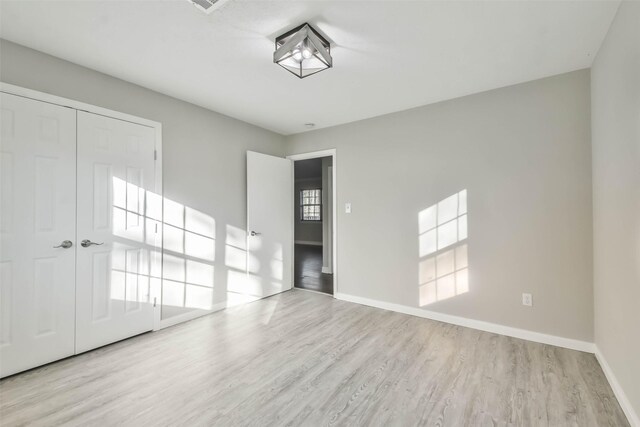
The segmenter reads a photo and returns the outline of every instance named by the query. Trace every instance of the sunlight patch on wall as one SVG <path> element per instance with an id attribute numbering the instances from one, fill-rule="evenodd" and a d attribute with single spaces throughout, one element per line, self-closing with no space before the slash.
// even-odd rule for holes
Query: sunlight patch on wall
<path id="1" fill-rule="evenodd" d="M 419 212 L 418 216 L 419 242 L 419 306 L 423 306 L 469 292 L 468 255 L 468 244 L 464 241 L 468 238 L 467 223 L 467 191 L 463 190 Z"/>
<path id="2" fill-rule="evenodd" d="M 420 261 L 419 275 L 420 285 L 420 306 L 422 306 L 463 294 L 469 291 L 468 270 L 467 245 L 464 244 L 445 251 L 435 256 L 430 257 Z"/>
<path id="3" fill-rule="evenodd" d="M 138 301 L 151 302 L 155 296 L 161 304 L 164 313 L 179 313 L 181 309 L 196 309 L 209 310 L 213 308 L 214 294 L 214 267 L 216 243 L 216 222 L 211 216 L 175 201 L 145 190 L 140 185 L 140 179 L 129 182 L 113 176 L 112 188 L 113 194 L 113 234 L 120 242 L 114 245 L 112 257 L 114 262 L 106 299 L 123 300 L 134 310 Z M 262 266 L 256 257 L 247 252 L 247 231 L 227 224 L 224 249 L 224 262 L 227 269 L 226 280 L 226 305 L 231 306 L 253 301 L 275 292 L 282 292 L 284 286 L 282 282 L 284 274 L 283 249 L 281 244 L 254 238 L 253 246 L 268 248 L 272 258 Z M 163 246 L 163 254 L 159 249 L 161 241 Z"/>
<path id="4" fill-rule="evenodd" d="M 419 253 L 421 257 L 426 256 L 467 238 L 467 200 L 466 189 L 459 192 L 420 212 L 418 220 L 419 228 Z"/>
<path id="5" fill-rule="evenodd" d="M 210 216 L 194 209 L 146 190 L 135 184 L 113 176 L 113 234 L 122 242 L 114 244 L 112 258 L 111 299 L 144 298 L 147 302 L 153 289 L 158 289 L 152 293 L 159 296 L 162 306 L 210 310 L 213 305 L 215 245 L 215 220 Z M 158 249 L 159 241 L 164 243 L 164 257 Z"/>
<path id="6" fill-rule="evenodd" d="M 215 258 L 215 221 L 210 217 L 200 212 L 168 199 L 164 199 L 164 213 L 163 235 L 164 249 L 170 251 L 213 262 Z"/>

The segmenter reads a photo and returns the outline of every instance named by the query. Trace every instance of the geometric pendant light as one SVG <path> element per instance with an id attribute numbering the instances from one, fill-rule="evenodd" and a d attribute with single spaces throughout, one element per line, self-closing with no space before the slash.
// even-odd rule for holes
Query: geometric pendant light
<path id="1" fill-rule="evenodd" d="M 275 44 L 274 61 L 276 63 L 300 78 L 306 77 L 332 67 L 332 58 L 330 54 L 330 43 L 323 37 L 309 24 L 305 23 L 282 35 L 276 38 Z"/>

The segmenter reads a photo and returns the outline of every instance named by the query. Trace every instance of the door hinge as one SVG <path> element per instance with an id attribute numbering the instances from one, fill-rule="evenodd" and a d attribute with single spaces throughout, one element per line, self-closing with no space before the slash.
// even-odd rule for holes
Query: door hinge
<path id="1" fill-rule="evenodd" d="M 158 223 L 155 223 L 155 232 L 157 235 L 158 231 Z"/>
<path id="2" fill-rule="evenodd" d="M 156 307 L 157 305 L 157 297 L 154 297 L 153 303 L 153 307 Z"/>
<path id="3" fill-rule="evenodd" d="M 157 160 L 157 150 L 154 150 L 154 160 Z"/>

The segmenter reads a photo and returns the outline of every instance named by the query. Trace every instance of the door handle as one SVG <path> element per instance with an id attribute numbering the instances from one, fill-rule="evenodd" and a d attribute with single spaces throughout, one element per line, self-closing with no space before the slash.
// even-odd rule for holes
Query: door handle
<path id="1" fill-rule="evenodd" d="M 103 243 L 99 243 L 93 242 L 87 239 L 81 241 L 81 246 L 86 248 L 92 245 L 103 245 Z"/>
<path id="2" fill-rule="evenodd" d="M 73 243 L 69 240 L 64 240 L 60 245 L 54 246 L 52 247 L 55 248 L 62 248 L 67 249 L 72 247 L 73 245 Z"/>
<path id="3" fill-rule="evenodd" d="M 258 236 L 262 234 L 262 233 L 254 231 L 251 231 L 250 234 L 252 236 Z"/>

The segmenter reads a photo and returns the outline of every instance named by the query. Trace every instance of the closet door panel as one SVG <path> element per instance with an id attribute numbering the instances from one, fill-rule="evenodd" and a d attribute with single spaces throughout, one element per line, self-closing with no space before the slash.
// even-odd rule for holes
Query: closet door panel
<path id="1" fill-rule="evenodd" d="M 159 284 L 159 277 L 152 276 L 152 264 L 160 262 L 158 223 L 149 217 L 147 210 L 147 200 L 155 196 L 155 130 L 149 127 L 90 113 L 78 111 L 78 184 L 77 231 L 79 240 L 90 240 L 93 244 L 79 247 L 77 253 L 77 352 L 85 351 L 153 329 L 153 315 L 152 286 Z"/>
<path id="2" fill-rule="evenodd" d="M 0 92 L 0 343 L 0 376 L 6 376 L 74 354 L 75 297 L 76 129 L 76 110 Z M 63 241 L 71 241 L 72 247 L 60 247 Z"/>

